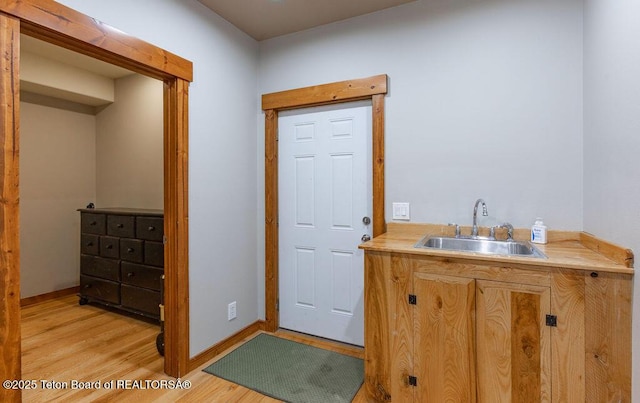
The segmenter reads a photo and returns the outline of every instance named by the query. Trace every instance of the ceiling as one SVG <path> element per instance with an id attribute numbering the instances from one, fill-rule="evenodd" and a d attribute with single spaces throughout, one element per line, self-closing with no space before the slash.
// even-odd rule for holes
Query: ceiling
<path id="1" fill-rule="evenodd" d="M 411 2 L 416 0 L 197 0 L 201 3 L 255 39 L 259 41 L 299 31 L 369 13 Z"/>
<path id="2" fill-rule="evenodd" d="M 256 40 L 263 40 L 370 13 L 403 4 L 412 2 L 417 0 L 197 0 Z M 65 64 L 77 67 L 114 80 L 134 73 L 131 71 L 25 35 L 21 35 L 21 51 L 32 53 Z"/>

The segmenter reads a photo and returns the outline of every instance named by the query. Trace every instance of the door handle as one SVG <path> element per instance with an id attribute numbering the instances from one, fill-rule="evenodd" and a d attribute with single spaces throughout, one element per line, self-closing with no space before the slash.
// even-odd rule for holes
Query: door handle
<path id="1" fill-rule="evenodd" d="M 367 216 L 363 217 L 362 221 L 364 225 L 369 225 L 371 222 L 371 218 Z"/>
<path id="2" fill-rule="evenodd" d="M 361 237 L 361 241 L 364 242 L 370 241 L 371 239 L 370 235 L 366 234 L 365 234 Z"/>

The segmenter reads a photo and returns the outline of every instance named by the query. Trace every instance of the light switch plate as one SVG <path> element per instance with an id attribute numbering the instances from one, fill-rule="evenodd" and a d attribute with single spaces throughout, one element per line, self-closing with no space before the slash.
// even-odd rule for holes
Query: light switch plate
<path id="1" fill-rule="evenodd" d="M 410 203 L 405 203 L 394 202 L 392 205 L 392 219 L 397 220 L 410 220 Z"/>

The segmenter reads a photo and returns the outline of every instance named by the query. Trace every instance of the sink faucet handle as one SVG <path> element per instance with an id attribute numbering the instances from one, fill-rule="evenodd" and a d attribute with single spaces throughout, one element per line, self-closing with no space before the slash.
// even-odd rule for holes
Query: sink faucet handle
<path id="1" fill-rule="evenodd" d="M 496 228 L 500 228 L 500 226 L 492 226 L 491 228 L 490 226 L 490 231 L 489 238 L 495 240 L 495 230 Z"/>
<path id="2" fill-rule="evenodd" d="M 511 241 L 513 238 L 514 227 L 510 223 L 506 222 L 502 224 L 502 227 L 507 229 L 507 240 Z"/>
<path id="3" fill-rule="evenodd" d="M 455 226 L 455 237 L 460 237 L 461 233 L 460 226 L 458 224 L 454 223 L 448 223 L 448 226 Z"/>
<path id="4" fill-rule="evenodd" d="M 514 228 L 510 223 L 506 222 L 505 222 L 498 227 L 507 229 L 507 240 L 509 241 L 513 240 L 513 236 Z"/>
<path id="5" fill-rule="evenodd" d="M 492 226 L 490 229 L 490 233 L 489 237 L 495 239 L 495 229 L 498 228 L 502 228 L 507 229 L 507 241 L 511 241 L 513 240 L 513 236 L 514 228 L 510 223 L 506 222 L 505 223 L 498 225 Z"/>

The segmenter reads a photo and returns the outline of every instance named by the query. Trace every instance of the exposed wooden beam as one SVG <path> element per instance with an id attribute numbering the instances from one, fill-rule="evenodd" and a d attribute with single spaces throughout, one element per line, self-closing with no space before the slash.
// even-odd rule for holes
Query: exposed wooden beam
<path id="1" fill-rule="evenodd" d="M 367 78 L 357 79 L 302 88 L 266 94 L 262 96 L 262 110 L 275 110 L 290 109 L 321 105 L 342 102 L 349 102 L 361 99 L 371 99 L 372 96 L 378 94 L 385 94 L 387 91 L 387 75 L 383 74 Z"/>
<path id="2" fill-rule="evenodd" d="M 146 75 L 161 79 L 172 77 L 177 77 L 189 81 L 193 81 L 192 62 L 132 36 L 52 0 L 0 0 L 0 10 L 22 20 L 21 32 L 46 41 Z"/>

